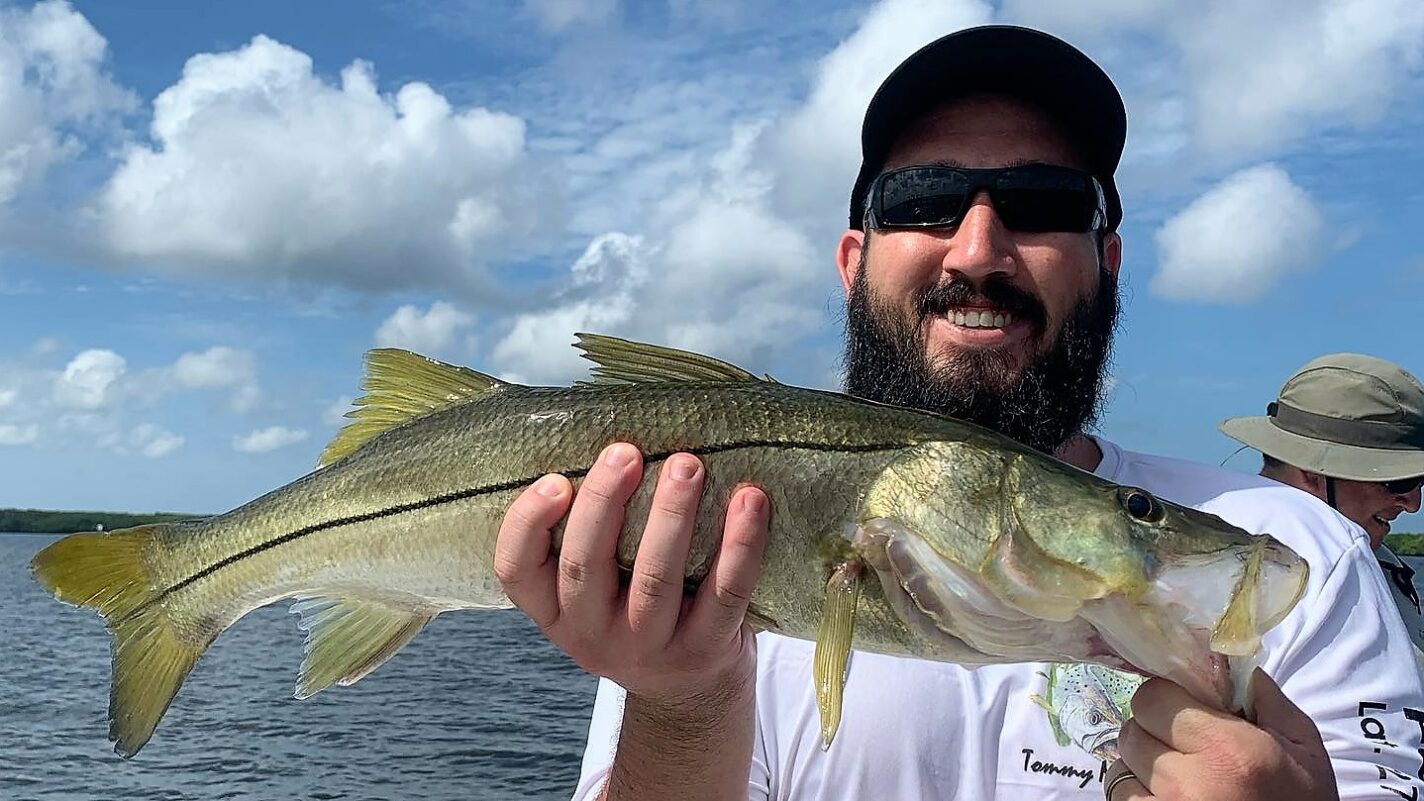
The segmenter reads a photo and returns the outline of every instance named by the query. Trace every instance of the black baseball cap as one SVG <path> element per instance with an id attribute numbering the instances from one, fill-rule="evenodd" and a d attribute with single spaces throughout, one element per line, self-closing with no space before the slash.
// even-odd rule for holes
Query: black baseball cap
<path id="1" fill-rule="evenodd" d="M 1020 98 L 1047 111 L 1091 172 L 1098 178 L 1106 195 L 1109 229 L 1116 229 L 1122 218 L 1121 200 L 1113 177 L 1121 157 L 1126 137 L 1126 112 L 1120 94 L 1106 73 L 1082 52 L 1062 40 L 1041 31 L 1017 26 L 993 25 L 964 29 L 947 35 L 923 47 L 900 64 L 881 84 L 867 107 L 862 130 L 862 163 L 851 195 L 849 227 L 862 228 L 866 192 L 883 165 L 887 152 L 908 125 L 929 109 L 954 98 L 974 93 L 998 93 Z"/>

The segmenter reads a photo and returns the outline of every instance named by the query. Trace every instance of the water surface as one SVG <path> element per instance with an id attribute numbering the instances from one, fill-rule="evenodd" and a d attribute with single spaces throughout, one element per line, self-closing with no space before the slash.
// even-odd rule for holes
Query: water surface
<path id="1" fill-rule="evenodd" d="M 516 612 L 458 612 L 440 616 L 389 662 L 351 688 L 333 687 L 304 702 L 291 697 L 302 654 L 302 636 L 284 603 L 253 612 L 220 637 L 191 674 L 149 744 L 132 761 L 116 757 L 107 738 L 108 636 L 98 614 L 56 603 L 31 577 L 26 563 L 56 536 L 0 534 L 0 800 L 93 801 L 100 799 L 215 799 L 263 801 L 350 799 L 378 801 L 503 801 L 569 798 L 575 784 L 596 682 L 544 640 L 527 618 Z"/>

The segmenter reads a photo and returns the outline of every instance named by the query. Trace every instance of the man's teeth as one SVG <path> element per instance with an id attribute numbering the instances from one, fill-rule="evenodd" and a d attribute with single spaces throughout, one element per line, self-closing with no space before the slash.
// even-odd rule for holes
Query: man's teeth
<path id="1" fill-rule="evenodd" d="M 962 311 L 951 312 L 946 316 L 957 325 L 974 328 L 1002 328 L 1014 321 L 1011 314 L 996 312 L 971 310 L 966 312 Z"/>

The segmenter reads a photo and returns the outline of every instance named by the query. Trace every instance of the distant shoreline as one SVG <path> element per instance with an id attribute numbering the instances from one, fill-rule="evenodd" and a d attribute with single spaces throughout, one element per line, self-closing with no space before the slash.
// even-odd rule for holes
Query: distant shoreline
<path id="1" fill-rule="evenodd" d="M 0 509 L 0 532 L 14 533 L 65 534 L 85 531 L 112 530 L 151 523 L 196 519 L 207 515 L 164 512 L 144 513 L 133 513 L 20 509 Z M 1424 533 L 1400 533 L 1387 535 L 1385 542 L 1390 548 L 1400 555 L 1424 556 Z"/>
<path id="2" fill-rule="evenodd" d="M 0 531 L 9 533 L 64 534 L 79 532 L 124 528 L 158 522 L 171 522 L 199 518 L 205 515 L 164 512 L 138 513 L 91 511 L 71 511 L 0 508 Z"/>

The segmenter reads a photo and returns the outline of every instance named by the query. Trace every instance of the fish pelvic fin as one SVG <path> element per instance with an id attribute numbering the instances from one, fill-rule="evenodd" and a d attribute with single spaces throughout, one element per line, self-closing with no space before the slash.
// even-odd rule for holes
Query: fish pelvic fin
<path id="1" fill-rule="evenodd" d="M 438 612 L 429 609 L 373 598 L 336 598 L 323 596 L 303 599 L 291 606 L 292 613 L 300 616 L 299 628 L 306 632 L 305 654 L 295 691 L 295 698 L 305 699 L 334 684 L 350 686 L 376 669 L 410 641 Z"/>
<path id="2" fill-rule="evenodd" d="M 64 538 L 43 550 L 31 561 L 35 576 L 58 600 L 95 609 L 105 617 L 112 638 L 112 680 L 109 709 L 110 735 L 116 753 L 130 758 L 147 743 L 186 677 L 216 635 L 203 635 L 196 641 L 184 634 L 191 634 L 191 627 L 176 626 L 166 605 L 158 601 L 161 587 L 150 575 L 145 554 L 150 543 L 164 530 L 184 524 L 155 524 L 103 533 L 81 533 Z"/>
<path id="3" fill-rule="evenodd" d="M 354 408 L 345 415 L 355 421 L 345 426 L 328 445 L 319 458 L 319 466 L 326 466 L 354 452 L 372 438 L 417 417 L 446 408 L 508 384 L 478 371 L 441 362 L 401 349 L 386 348 L 369 351 L 366 356 L 366 372 L 361 386 L 368 393 L 354 401 Z"/>
<path id="4" fill-rule="evenodd" d="M 862 583 L 863 566 L 857 561 L 846 561 L 835 570 L 827 585 L 813 658 L 813 676 L 820 719 L 822 750 L 828 749 L 838 729 L 842 712 L 842 704 L 854 629 L 854 615 Z"/>
<path id="5" fill-rule="evenodd" d="M 588 386 L 621 385 L 637 383 L 697 382 L 742 382 L 775 381 L 769 376 L 759 377 L 733 364 L 694 352 L 607 336 L 578 332 L 576 345 L 583 357 L 593 362 L 592 380 L 577 383 Z"/>

